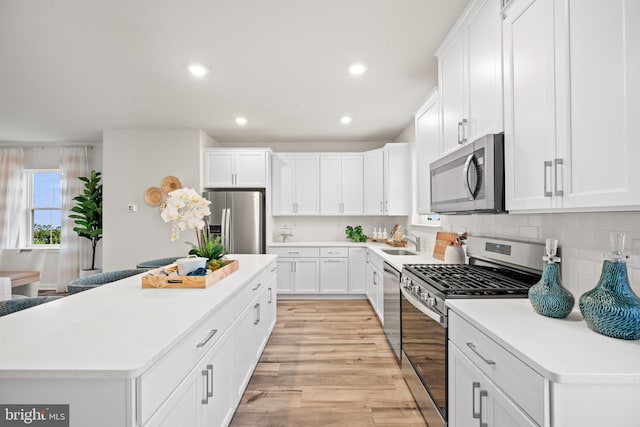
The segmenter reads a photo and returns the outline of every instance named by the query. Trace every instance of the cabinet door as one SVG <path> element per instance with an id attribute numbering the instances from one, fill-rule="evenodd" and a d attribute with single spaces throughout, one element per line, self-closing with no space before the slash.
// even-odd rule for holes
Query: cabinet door
<path id="1" fill-rule="evenodd" d="M 373 280 L 374 296 L 376 304 L 375 305 L 375 310 L 381 323 L 384 324 L 384 294 L 383 273 L 374 266 L 373 269 Z"/>
<path id="2" fill-rule="evenodd" d="M 365 280 L 366 270 L 366 248 L 349 248 L 349 278 L 348 282 L 349 294 L 365 294 L 366 292 Z"/>
<path id="3" fill-rule="evenodd" d="M 294 279 L 295 293 L 319 293 L 319 258 L 299 258 L 294 260 Z"/>
<path id="4" fill-rule="evenodd" d="M 295 214 L 302 215 L 319 215 L 320 211 L 319 200 L 319 156 L 315 155 L 298 155 L 296 158 L 296 163 L 294 180 L 295 184 Z"/>
<path id="5" fill-rule="evenodd" d="M 439 154 L 439 139 L 440 135 L 438 115 L 437 92 L 433 92 L 421 109 L 415 116 L 415 175 L 417 186 L 416 190 L 417 202 L 416 211 L 420 214 L 426 214 L 431 212 L 430 203 L 430 163 L 438 158 Z"/>
<path id="6" fill-rule="evenodd" d="M 384 171 L 384 156 L 383 149 L 369 151 L 364 153 L 363 159 L 364 163 L 364 215 L 384 215 L 384 179 L 383 175 Z"/>
<path id="7" fill-rule="evenodd" d="M 225 337 L 221 338 L 203 359 L 200 368 L 202 386 L 199 387 L 200 393 L 199 400 L 202 413 L 202 426 L 220 426 L 227 425 L 230 421 L 234 413 L 235 405 L 233 401 L 231 372 L 232 360 L 230 333 L 227 333 Z M 178 425 L 191 425 L 183 422 Z"/>
<path id="8" fill-rule="evenodd" d="M 484 425 L 494 427 L 533 427 L 537 425 L 492 382 L 453 344 L 449 341 L 448 381 L 449 387 L 448 410 L 450 427 L 462 427 Z"/>
<path id="9" fill-rule="evenodd" d="M 342 214 L 347 215 L 363 215 L 363 194 L 364 190 L 363 183 L 363 155 L 350 155 L 342 157 L 341 176 Z"/>
<path id="10" fill-rule="evenodd" d="M 463 27 L 465 50 L 465 69 L 467 77 L 465 81 L 466 116 L 468 119 L 466 137 L 470 143 L 483 135 L 503 132 L 502 117 L 502 63 L 500 2 L 493 0 L 479 0 L 469 16 L 465 21 Z"/>
<path id="11" fill-rule="evenodd" d="M 256 336 L 256 327 L 260 314 L 260 306 L 256 298 L 252 303 L 246 307 L 239 317 L 234 327 L 232 340 L 233 344 L 233 354 L 234 356 L 232 368 L 233 372 L 233 394 L 236 403 L 239 402 L 254 370 L 257 360 L 256 356 L 260 344 Z"/>
<path id="12" fill-rule="evenodd" d="M 270 334 L 270 332 L 274 327 L 277 320 L 277 287 L 276 279 L 272 278 L 269 282 L 267 286 L 266 296 L 265 311 L 265 317 L 264 321 L 267 329 L 267 334 Z"/>
<path id="13" fill-rule="evenodd" d="M 235 161 L 235 186 L 259 188 L 266 187 L 266 152 L 262 151 L 241 151 L 236 154 Z"/>
<path id="14" fill-rule="evenodd" d="M 295 156 L 291 155 L 274 155 L 272 157 L 272 215 L 294 215 L 294 210 Z"/>
<path id="15" fill-rule="evenodd" d="M 638 27 L 640 20 L 640 3 L 636 0 L 564 0 L 557 6 L 560 38 L 561 42 L 558 49 L 558 62 L 561 73 L 558 77 L 558 135 L 557 158 L 565 160 L 557 172 L 563 179 L 554 186 L 563 190 L 561 202 L 563 208 L 631 206 L 640 204 L 640 168 L 636 165 L 640 155 L 640 143 L 637 136 L 636 121 L 640 115 L 640 35 Z M 597 60 L 593 60 L 597 51 Z"/>
<path id="16" fill-rule="evenodd" d="M 283 258 L 278 258 L 277 263 L 277 291 L 280 293 L 294 293 L 294 284 L 293 277 L 294 265 L 295 261 L 293 259 Z"/>
<path id="17" fill-rule="evenodd" d="M 166 401 L 149 420 L 144 426 L 149 427 L 198 426 L 202 425 L 200 421 L 201 413 L 201 404 L 199 400 L 201 393 L 201 372 L 198 366 L 191 372 Z"/>
<path id="18" fill-rule="evenodd" d="M 341 170 L 342 160 L 340 156 L 326 156 L 324 155 L 320 157 L 320 201 L 321 215 L 340 215 L 343 213 L 342 202 L 342 187 Z"/>
<path id="19" fill-rule="evenodd" d="M 369 301 L 373 309 L 376 310 L 376 299 L 374 283 L 374 268 L 371 262 L 367 261 L 365 268 L 365 276 L 366 294 Z"/>
<path id="20" fill-rule="evenodd" d="M 339 294 L 344 294 L 348 293 L 349 267 L 349 258 L 322 258 L 320 261 L 320 293 Z"/>
<path id="21" fill-rule="evenodd" d="M 505 93 L 505 193 L 507 210 L 546 209 L 554 206 L 552 182 L 552 161 L 555 156 L 556 132 L 555 107 L 554 15 L 553 0 L 513 0 L 503 21 L 504 85 Z"/>
<path id="22" fill-rule="evenodd" d="M 411 193 L 410 170 L 410 158 L 409 147 L 407 143 L 393 143 L 385 145 L 384 151 L 384 162 L 383 166 L 384 184 L 384 215 L 402 216 L 409 215 L 411 211 Z"/>
<path id="23" fill-rule="evenodd" d="M 204 187 L 229 187 L 233 186 L 233 156 L 232 152 L 226 151 L 208 151 L 204 153 Z"/>
<path id="24" fill-rule="evenodd" d="M 438 55 L 438 67 L 440 102 L 440 115 L 442 134 L 440 152 L 442 154 L 457 148 L 459 144 L 465 142 L 463 133 L 464 127 L 462 123 L 464 115 L 464 82 L 463 71 L 464 63 L 463 40 L 459 29 L 452 37 L 449 46 Z"/>

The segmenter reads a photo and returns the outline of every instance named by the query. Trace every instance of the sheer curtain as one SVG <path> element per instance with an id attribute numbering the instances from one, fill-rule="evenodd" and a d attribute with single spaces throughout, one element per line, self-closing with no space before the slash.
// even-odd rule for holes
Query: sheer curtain
<path id="1" fill-rule="evenodd" d="M 22 147 L 0 147 L 0 248 L 18 248 L 20 209 L 22 204 L 23 188 L 24 153 Z"/>
<path id="2" fill-rule="evenodd" d="M 66 292 L 68 283 L 78 277 L 83 261 L 86 257 L 83 253 L 81 239 L 73 230 L 74 224 L 69 215 L 74 204 L 73 198 L 84 190 L 84 183 L 77 178 L 81 176 L 88 176 L 90 171 L 88 165 L 87 146 L 82 147 L 62 147 L 60 152 L 61 185 L 62 201 L 61 241 L 59 255 L 58 277 L 56 289 L 57 292 Z"/>

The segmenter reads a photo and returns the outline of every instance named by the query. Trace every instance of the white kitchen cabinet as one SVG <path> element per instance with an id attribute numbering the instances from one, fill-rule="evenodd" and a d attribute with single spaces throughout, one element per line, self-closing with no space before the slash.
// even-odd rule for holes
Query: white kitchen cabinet
<path id="1" fill-rule="evenodd" d="M 232 381 L 231 370 L 228 368 L 232 365 L 232 354 L 231 335 L 227 332 L 206 355 L 198 368 L 201 382 L 199 401 L 202 414 L 200 426 L 221 426 L 228 425 L 234 413 L 235 405 L 232 399 Z M 180 425 L 189 425 L 182 419 Z"/>
<path id="2" fill-rule="evenodd" d="M 204 187 L 211 188 L 243 187 L 247 188 L 263 188 L 267 186 L 267 178 L 268 150 L 242 149 L 243 150 L 219 148 L 220 149 L 208 149 L 204 151 Z"/>
<path id="3" fill-rule="evenodd" d="M 347 294 L 349 291 L 349 261 L 347 248 L 322 248 L 326 250 L 321 252 L 320 265 L 320 293 L 329 294 Z"/>
<path id="4" fill-rule="evenodd" d="M 278 154 L 272 155 L 272 216 L 287 215 L 319 215 L 320 211 L 319 184 L 320 175 L 319 162 L 319 156 L 314 154 Z"/>
<path id="5" fill-rule="evenodd" d="M 636 77 L 640 72 L 640 33 L 634 23 L 640 19 L 640 4 L 630 0 L 607 1 L 603 0 L 513 0 L 506 10 L 503 25 L 503 40 L 505 79 L 505 165 L 507 209 L 512 211 L 549 210 L 590 210 L 637 209 L 640 205 L 640 169 L 633 164 L 640 155 L 640 146 L 634 138 L 633 120 L 640 115 L 640 84 Z M 598 51 L 599 61 L 593 62 L 593 50 Z"/>
<path id="6" fill-rule="evenodd" d="M 527 415 L 496 386 L 454 345 L 449 342 L 449 371 L 448 375 L 449 387 L 449 413 L 448 425 L 452 427 L 474 427 L 478 426 L 495 427 L 533 427 L 538 426 Z"/>
<path id="7" fill-rule="evenodd" d="M 438 104 L 437 102 L 438 96 L 437 90 L 434 90 L 427 99 L 415 116 L 415 162 L 413 170 L 415 174 L 416 187 L 416 198 L 417 200 L 416 213 L 421 214 L 427 214 L 431 212 L 430 203 L 430 163 L 438 158 L 439 154 L 439 146 L 440 134 Z"/>
<path id="8" fill-rule="evenodd" d="M 362 154 L 341 154 L 339 155 L 320 155 L 320 215 L 363 215 L 363 158 Z"/>
<path id="9" fill-rule="evenodd" d="M 502 112 L 502 68 L 500 2 L 496 0 L 476 0 L 469 4 L 436 53 L 438 60 L 439 84 L 439 100 L 441 127 L 441 138 L 440 153 L 444 154 L 462 144 L 473 141 L 486 134 L 497 133 L 503 131 Z"/>
<path id="10" fill-rule="evenodd" d="M 384 149 L 369 150 L 363 154 L 364 166 L 364 215 L 384 215 L 384 178 L 383 174 L 384 168 Z"/>
<path id="11" fill-rule="evenodd" d="M 279 256 L 277 263 L 277 289 L 280 294 L 317 294 L 320 290 L 320 269 L 319 264 L 320 250 L 316 247 L 268 247 L 268 253 L 275 254 Z"/>
<path id="12" fill-rule="evenodd" d="M 383 215 L 402 216 L 409 215 L 411 210 L 410 171 L 410 158 L 409 145 L 405 143 L 391 143 L 386 145 L 381 149 L 372 150 L 364 153 L 364 215 Z"/>
<path id="13" fill-rule="evenodd" d="M 366 268 L 366 248 L 362 247 L 356 248 L 349 248 L 349 278 L 348 280 L 349 294 L 365 294 L 366 292 L 365 280 Z"/>
<path id="14" fill-rule="evenodd" d="M 366 279 L 366 295 L 371 305 L 382 324 L 384 323 L 384 303 L 383 268 L 383 259 L 371 251 L 367 251 L 367 255 L 365 271 Z"/>
<path id="15" fill-rule="evenodd" d="M 272 330 L 275 326 L 277 319 L 277 278 L 272 278 L 269 282 L 267 286 L 267 291 L 265 297 L 266 300 L 265 305 L 265 318 L 264 322 L 266 326 L 267 330 Z M 271 334 L 265 334 L 264 341 L 265 346 Z"/>

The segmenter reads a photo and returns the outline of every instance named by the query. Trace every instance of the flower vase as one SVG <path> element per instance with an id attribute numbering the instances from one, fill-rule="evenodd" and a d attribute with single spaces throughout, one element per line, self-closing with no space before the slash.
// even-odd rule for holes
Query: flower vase
<path id="1" fill-rule="evenodd" d="M 559 264 L 555 263 L 548 263 L 544 265 L 543 274 L 541 280 L 530 288 L 528 292 L 529 299 L 535 311 L 539 314 L 547 317 L 556 318 L 564 318 L 568 316 L 572 309 L 575 303 L 573 295 L 565 288 L 561 284 L 559 268 Z"/>
<path id="2" fill-rule="evenodd" d="M 633 291 L 630 286 L 627 273 L 626 262 L 617 260 L 605 260 L 603 266 L 600 280 L 595 288 L 583 294 L 580 298 L 579 304 L 580 310 L 589 328 L 601 334 L 615 338 L 630 340 L 640 339 L 640 299 Z"/>

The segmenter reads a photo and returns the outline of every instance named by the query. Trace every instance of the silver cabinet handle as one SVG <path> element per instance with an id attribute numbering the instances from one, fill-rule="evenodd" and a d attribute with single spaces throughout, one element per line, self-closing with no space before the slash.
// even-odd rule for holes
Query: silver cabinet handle
<path id="1" fill-rule="evenodd" d="M 209 397 L 213 397 L 213 383 L 214 385 L 213 378 L 213 366 L 212 364 L 208 364 L 207 367 L 207 371 L 211 372 L 210 373 L 210 384 L 211 390 L 209 391 L 208 389 L 207 393 L 208 398 Z"/>
<path id="2" fill-rule="evenodd" d="M 544 197 L 551 197 L 553 196 L 552 192 L 549 188 L 548 190 L 550 176 L 551 174 L 552 161 L 544 161 Z"/>
<path id="3" fill-rule="evenodd" d="M 376 285 L 377 285 L 376 281 L 376 277 L 377 273 L 376 271 L 373 271 L 373 284 Z"/>
<path id="4" fill-rule="evenodd" d="M 301 252 L 297 251 L 288 251 L 288 254 L 292 255 L 294 254 L 298 254 Z"/>
<path id="5" fill-rule="evenodd" d="M 495 365 L 495 361 L 491 360 L 486 358 L 477 351 L 475 344 L 471 342 L 467 342 L 466 345 L 479 357 L 487 364 L 490 365 Z"/>
<path id="6" fill-rule="evenodd" d="M 324 261 L 332 263 L 341 263 L 345 262 L 345 260 L 337 259 L 327 259 Z"/>
<path id="7" fill-rule="evenodd" d="M 201 401 L 202 404 L 205 405 L 209 403 L 209 397 L 212 397 L 212 393 L 210 396 L 209 391 L 210 387 L 209 366 L 213 366 L 211 365 L 207 365 L 207 369 L 201 371 L 202 376 L 205 378 L 203 395 L 204 397 Z"/>
<path id="8" fill-rule="evenodd" d="M 277 266 L 275 267 L 269 271 L 271 272 L 269 273 L 272 273 L 276 271 L 277 270 Z"/>
<path id="9" fill-rule="evenodd" d="M 563 185 L 563 179 L 562 181 L 563 176 L 562 171 L 563 173 L 563 159 L 559 158 L 554 159 L 555 189 L 555 196 L 564 196 Z M 558 173 L 558 167 L 560 167 L 560 173 Z M 559 185 L 560 182 L 560 187 Z"/>
<path id="10" fill-rule="evenodd" d="M 473 382 L 472 385 L 472 418 L 477 419 L 479 419 L 481 415 L 480 416 L 480 411 L 476 412 L 476 389 L 480 389 L 480 383 L 478 382 Z"/>
<path id="11" fill-rule="evenodd" d="M 483 414 L 482 407 L 482 401 L 483 397 L 488 397 L 488 392 L 485 390 L 480 390 L 479 401 L 479 422 L 480 427 L 488 427 L 487 423 L 482 421 L 482 415 Z"/>
<path id="12" fill-rule="evenodd" d="M 262 285 L 262 283 L 258 283 L 256 287 L 252 288 L 252 291 L 255 291 L 259 289 Z"/>
<path id="13" fill-rule="evenodd" d="M 464 143 L 468 142 L 467 135 L 468 120 L 467 119 L 463 119 L 461 123 L 462 127 L 462 133 L 463 137 L 462 139 L 462 143 Z"/>
<path id="14" fill-rule="evenodd" d="M 212 329 L 204 340 L 198 343 L 196 347 L 199 348 L 204 347 L 210 340 L 218 331 L 217 329 Z"/>
<path id="15" fill-rule="evenodd" d="M 269 296 L 269 298 L 268 303 L 270 304 L 272 303 L 272 299 L 273 293 L 272 288 L 268 288 Z"/>
<path id="16" fill-rule="evenodd" d="M 256 303 L 254 306 L 254 309 L 256 309 L 256 320 L 254 321 L 254 325 L 255 325 L 259 324 L 260 320 L 260 303 Z"/>
<path id="17" fill-rule="evenodd" d="M 460 121 L 457 126 L 457 140 L 458 144 L 462 144 L 461 132 L 462 122 Z"/>

